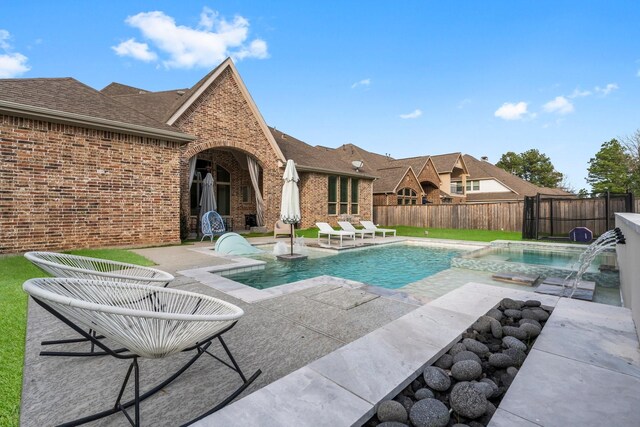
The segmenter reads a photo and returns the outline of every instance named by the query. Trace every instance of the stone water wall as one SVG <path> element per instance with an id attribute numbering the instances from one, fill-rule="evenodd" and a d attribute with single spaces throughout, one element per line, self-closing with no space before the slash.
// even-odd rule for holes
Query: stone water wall
<path id="1" fill-rule="evenodd" d="M 621 294 L 624 306 L 631 309 L 633 318 L 639 338 L 640 334 L 638 326 L 640 325 L 640 220 L 640 214 L 626 213 L 616 213 L 616 226 L 620 228 L 626 240 L 625 244 L 619 244 L 616 249 L 618 262 L 620 269 L 620 282 Z"/>

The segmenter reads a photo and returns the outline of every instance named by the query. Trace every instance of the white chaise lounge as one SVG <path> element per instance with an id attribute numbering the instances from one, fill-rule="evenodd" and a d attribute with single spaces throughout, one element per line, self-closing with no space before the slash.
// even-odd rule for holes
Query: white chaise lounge
<path id="1" fill-rule="evenodd" d="M 320 244 L 321 235 L 326 235 L 328 239 L 327 242 L 330 245 L 331 236 L 338 236 L 340 239 L 340 246 L 342 246 L 343 237 L 349 237 L 355 241 L 355 234 L 356 233 L 342 230 L 334 230 L 328 223 L 324 222 L 316 222 L 316 226 L 319 228 L 318 235 L 318 244 Z"/>
<path id="2" fill-rule="evenodd" d="M 360 221 L 361 225 L 367 230 L 372 231 L 375 233 L 382 233 L 383 237 L 383 239 L 386 235 L 386 233 L 393 233 L 394 236 L 396 236 L 396 230 L 392 229 L 387 229 L 379 228 L 371 221 Z"/>
<path id="3" fill-rule="evenodd" d="M 338 225 L 345 231 L 352 232 L 356 234 L 356 235 L 360 235 L 363 240 L 365 236 L 365 235 L 369 235 L 373 238 L 375 238 L 375 231 L 373 230 L 361 229 L 356 229 L 350 222 L 346 221 L 338 221 Z"/>

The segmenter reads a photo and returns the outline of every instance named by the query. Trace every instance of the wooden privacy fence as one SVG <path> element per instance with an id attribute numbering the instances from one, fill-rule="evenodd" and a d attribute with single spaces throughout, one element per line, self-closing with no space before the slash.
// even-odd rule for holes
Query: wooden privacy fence
<path id="1" fill-rule="evenodd" d="M 504 230 L 519 232 L 523 230 L 524 201 L 503 202 L 468 204 L 453 204 L 402 206 L 373 206 L 373 222 L 385 225 L 403 225 L 430 228 Z M 557 199 L 549 203 L 540 203 L 539 236 L 557 236 L 568 237 L 569 231 L 575 227 L 586 227 L 592 230 L 595 235 L 600 235 L 608 229 L 614 227 L 614 213 L 628 211 L 622 199 L 609 199 L 609 222 L 606 221 L 606 199 L 598 199 Z M 633 212 L 640 212 L 640 199 L 633 201 Z"/>
<path id="2" fill-rule="evenodd" d="M 515 231 L 522 231 L 523 201 L 511 202 L 472 204 L 451 204 L 404 206 L 374 206 L 373 213 L 374 222 L 386 225 L 403 225 L 430 228 L 477 229 Z"/>

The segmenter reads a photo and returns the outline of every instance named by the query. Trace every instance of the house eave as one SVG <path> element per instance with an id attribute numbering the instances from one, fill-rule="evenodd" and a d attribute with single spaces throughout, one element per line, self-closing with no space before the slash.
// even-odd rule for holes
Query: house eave
<path id="1" fill-rule="evenodd" d="M 379 178 L 379 177 L 356 172 L 351 172 L 343 171 L 321 168 L 310 166 L 300 165 L 296 164 L 297 171 L 302 172 L 313 172 L 325 174 L 329 175 L 332 174 L 344 176 L 356 177 L 360 178 L 373 180 Z"/>

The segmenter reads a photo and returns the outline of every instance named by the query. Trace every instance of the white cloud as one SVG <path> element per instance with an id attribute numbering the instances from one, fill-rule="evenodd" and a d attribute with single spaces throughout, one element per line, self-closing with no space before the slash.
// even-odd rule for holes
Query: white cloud
<path id="1" fill-rule="evenodd" d="M 586 97 L 592 95 L 592 92 L 588 90 L 581 90 L 577 88 L 572 92 L 573 93 L 567 97 L 574 99 L 572 98 Z"/>
<path id="2" fill-rule="evenodd" d="M 366 78 L 366 79 L 361 80 L 352 84 L 351 88 L 353 89 L 359 86 L 363 86 L 367 87 L 370 86 L 371 82 L 371 80 L 370 78 Z"/>
<path id="3" fill-rule="evenodd" d="M 457 107 L 458 109 L 462 109 L 466 106 L 472 103 L 472 100 L 468 98 L 466 98 L 459 102 L 459 103 Z"/>
<path id="4" fill-rule="evenodd" d="M 422 115 L 422 111 L 419 109 L 417 109 L 412 112 L 407 114 L 403 114 L 399 115 L 400 118 L 405 119 L 414 119 L 419 117 Z"/>
<path id="5" fill-rule="evenodd" d="M 609 83 L 603 88 L 596 86 L 594 89 L 595 92 L 601 94 L 602 96 L 606 96 L 608 95 L 615 90 L 619 88 L 617 84 L 615 83 Z"/>
<path id="6" fill-rule="evenodd" d="M 528 107 L 527 103 L 522 101 L 517 103 L 505 103 L 499 108 L 495 112 L 493 116 L 501 118 L 505 120 L 518 120 L 522 119 L 526 117 L 528 113 L 527 109 Z"/>
<path id="7" fill-rule="evenodd" d="M 11 52 L 11 44 L 9 43 L 10 33 L 6 30 L 0 28 L 0 50 L 2 51 L 0 54 L 0 78 L 11 78 L 19 76 L 32 69 L 27 64 L 28 58 L 23 54 L 16 52 Z"/>
<path id="8" fill-rule="evenodd" d="M 637 72 L 637 77 L 640 77 L 640 68 Z"/>
<path id="9" fill-rule="evenodd" d="M 572 103 L 568 99 L 563 96 L 559 96 L 543 105 L 543 110 L 548 113 L 556 113 L 562 115 L 568 114 L 574 112 L 574 107 Z"/>
<path id="10" fill-rule="evenodd" d="M 143 61 L 148 62 L 157 60 L 157 53 L 150 51 L 148 44 L 136 42 L 134 38 L 130 39 L 125 41 L 116 46 L 113 46 L 112 49 L 120 56 L 127 56 Z"/>
<path id="11" fill-rule="evenodd" d="M 235 59 L 256 58 L 262 59 L 268 57 L 268 49 L 267 44 L 263 39 L 248 40 L 250 22 L 239 14 L 229 21 L 219 16 L 218 12 L 206 7 L 200 13 L 200 18 L 197 28 L 190 27 L 176 24 L 174 18 L 160 11 L 144 12 L 128 17 L 124 22 L 140 31 L 143 37 L 157 51 L 167 55 L 161 62 L 166 68 L 174 68 L 212 67 L 218 64 L 227 57 L 231 56 Z M 146 50 L 142 47 L 147 43 L 139 43 L 132 40 L 142 55 L 136 59 L 149 60 L 149 54 L 155 54 L 149 50 L 148 45 Z M 113 48 L 115 51 L 120 45 Z"/>

